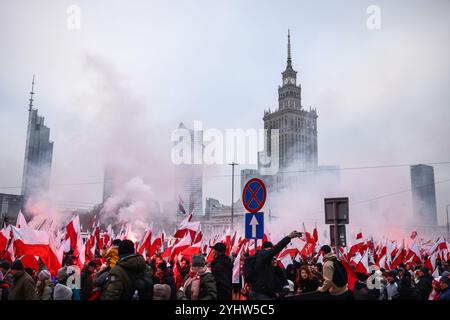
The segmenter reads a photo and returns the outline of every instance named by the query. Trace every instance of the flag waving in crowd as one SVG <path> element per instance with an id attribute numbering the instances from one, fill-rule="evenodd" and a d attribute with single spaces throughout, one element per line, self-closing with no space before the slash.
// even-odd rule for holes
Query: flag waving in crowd
<path id="1" fill-rule="evenodd" d="M 20 213 L 16 225 L 5 225 L 0 231 L 1 299 L 6 300 L 26 299 L 83 300 L 112 299 L 218 299 L 222 300 L 241 299 L 275 299 L 288 296 L 296 296 L 300 298 L 304 295 L 318 299 L 393 300 L 398 299 L 449 300 L 449 244 L 444 237 L 424 242 L 414 230 L 406 242 L 383 238 L 379 242 L 359 231 L 349 247 L 340 247 L 338 252 L 326 244 L 326 239 L 319 239 L 317 226 L 310 232 L 303 223 L 300 232 L 294 231 L 277 242 L 269 230 L 265 229 L 263 239 L 257 243 L 227 226 L 217 234 L 205 233 L 200 222 L 194 220 L 191 212 L 185 216 L 172 234 L 148 224 L 136 242 L 129 240 L 136 238 L 132 225 L 123 221 L 114 228 L 111 224 L 104 227 L 97 216 L 84 233 L 79 216 L 75 215 L 64 225 L 59 228 L 32 228 Z M 27 284 L 27 294 L 18 294 L 25 289 L 16 287 L 16 280 Z M 140 287 L 136 289 L 129 279 L 139 279 Z"/>

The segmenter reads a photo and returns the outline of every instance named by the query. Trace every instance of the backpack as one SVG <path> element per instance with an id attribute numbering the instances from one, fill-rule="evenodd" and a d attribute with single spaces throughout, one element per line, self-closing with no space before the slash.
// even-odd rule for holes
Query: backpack
<path id="1" fill-rule="evenodd" d="M 337 259 L 336 258 L 333 262 L 334 269 L 332 282 L 333 281 L 336 286 L 341 287 L 345 286 L 348 282 L 347 272 L 345 268 L 341 262 Z"/>
<path id="2" fill-rule="evenodd" d="M 131 297 L 127 297 L 131 300 L 153 300 L 153 281 L 151 275 L 145 271 L 137 275 L 128 273 L 127 274 L 132 283 Z"/>
<path id="3" fill-rule="evenodd" d="M 243 274 L 244 278 L 247 283 L 252 284 L 255 280 L 255 275 L 256 255 L 251 255 L 253 256 L 248 256 L 245 260 L 243 266 Z"/>

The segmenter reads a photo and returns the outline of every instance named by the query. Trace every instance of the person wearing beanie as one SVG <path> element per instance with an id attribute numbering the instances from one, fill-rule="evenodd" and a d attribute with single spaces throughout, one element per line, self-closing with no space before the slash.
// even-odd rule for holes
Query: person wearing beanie
<path id="1" fill-rule="evenodd" d="M 13 284 L 10 291 L 9 296 L 9 300 L 36 300 L 37 298 L 35 288 L 35 283 L 32 277 L 24 270 L 24 266 L 20 260 L 16 260 L 12 263 L 10 271 L 13 276 Z"/>
<path id="2" fill-rule="evenodd" d="M 184 282 L 180 288 L 177 294 L 177 298 L 180 300 L 217 300 L 217 289 L 215 280 L 213 275 L 208 269 L 206 265 L 205 258 L 203 255 L 194 255 L 192 258 L 191 269 L 189 273 Z"/>
<path id="3" fill-rule="evenodd" d="M 80 277 L 80 286 L 81 284 L 80 293 L 80 300 L 88 300 L 92 297 L 93 293 L 93 281 L 94 273 L 96 269 L 96 263 L 93 259 L 84 266 L 81 272 Z"/>
<path id="4" fill-rule="evenodd" d="M 440 292 L 438 301 L 439 300 L 449 301 L 450 299 L 450 288 L 449 290 L 450 282 L 450 278 L 442 276 L 441 276 L 439 280 Z"/>
<path id="5" fill-rule="evenodd" d="M 72 289 L 67 286 L 60 283 L 57 283 L 54 289 L 53 296 L 53 300 L 72 300 Z"/>
<path id="6" fill-rule="evenodd" d="M 52 296 L 53 288 L 53 284 L 51 280 L 51 275 L 49 271 L 45 269 L 41 270 L 38 275 L 37 290 L 37 295 L 39 300 L 51 300 Z"/>
<path id="7" fill-rule="evenodd" d="M 0 260 L 0 301 L 3 300 L 5 301 L 8 300 L 10 289 L 13 283 L 13 277 L 9 270 L 11 266 L 11 264 L 6 260 Z"/>
<path id="8" fill-rule="evenodd" d="M 268 241 L 263 242 L 261 251 L 260 250 L 253 256 L 246 258 L 243 269 L 245 281 L 250 285 L 252 289 L 249 293 L 249 300 L 255 300 L 275 298 L 280 282 L 280 276 L 278 268 L 274 267 L 273 258 L 287 246 L 293 238 L 300 237 L 302 234 L 296 231 L 292 231 L 289 235 L 285 237 L 275 245 Z"/>
<path id="9" fill-rule="evenodd" d="M 213 275 L 216 282 L 217 290 L 217 300 L 232 300 L 232 292 L 233 288 L 232 283 L 232 274 L 233 264 L 230 258 L 226 254 L 226 247 L 224 243 L 219 242 L 212 246 L 213 254 L 214 258 L 211 264 L 211 271 Z"/>
<path id="10" fill-rule="evenodd" d="M 423 300 L 428 300 L 430 294 L 432 290 L 432 282 L 433 278 L 431 277 L 429 273 L 429 269 L 427 267 L 423 267 L 423 268 L 416 270 L 415 275 L 417 283 L 416 282 L 416 287 L 419 289 L 421 298 Z"/>
<path id="11" fill-rule="evenodd" d="M 153 300 L 153 283 L 151 271 L 143 256 L 139 254 L 135 254 L 133 241 L 127 240 L 123 240 L 119 245 L 118 250 L 118 254 L 120 258 L 116 265 L 111 270 L 107 282 L 104 287 L 101 297 L 102 300 L 129 300 L 133 299 L 146 300 Z"/>

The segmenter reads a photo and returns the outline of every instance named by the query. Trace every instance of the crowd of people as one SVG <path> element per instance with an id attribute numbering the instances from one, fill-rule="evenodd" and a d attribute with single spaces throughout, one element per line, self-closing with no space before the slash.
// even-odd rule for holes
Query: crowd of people
<path id="1" fill-rule="evenodd" d="M 323 258 L 320 263 L 314 258 L 294 262 L 284 267 L 276 257 L 292 239 L 299 236 L 299 232 L 293 231 L 276 244 L 266 241 L 254 255 L 244 253 L 238 257 L 234 253 L 228 256 L 226 246 L 220 242 L 211 247 L 213 251 L 213 259 L 209 262 L 202 254 L 167 261 L 158 254 L 146 257 L 136 252 L 134 243 L 130 240 L 115 240 L 107 251 L 97 254 L 95 258 L 86 262 L 80 272 L 75 262 L 76 258 L 71 251 L 64 256 L 62 268 L 53 276 L 43 263 L 39 264 L 39 269 L 25 268 L 21 260 L 16 260 L 11 263 L 5 260 L 0 261 L 0 300 L 239 300 L 298 299 L 365 300 L 450 300 L 450 261 L 436 261 L 439 277 L 434 278 L 428 268 L 418 261 L 414 266 L 401 264 L 396 268 L 389 271 L 374 267 L 371 274 L 357 272 L 349 269 L 339 260 L 331 247 L 326 244 L 319 249 Z M 240 259 L 239 283 L 233 283 L 233 266 L 236 259 Z M 351 282 L 349 272 L 356 278 Z"/>

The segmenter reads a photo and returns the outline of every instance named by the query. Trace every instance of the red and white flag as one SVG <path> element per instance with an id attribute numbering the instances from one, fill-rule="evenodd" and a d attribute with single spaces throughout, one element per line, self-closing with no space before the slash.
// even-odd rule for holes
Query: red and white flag
<path id="1" fill-rule="evenodd" d="M 13 240 L 15 255 L 20 256 L 28 254 L 30 255 L 39 256 L 43 262 L 50 270 L 54 274 L 60 267 L 61 269 L 61 264 L 57 257 L 56 253 L 52 247 L 49 234 L 47 232 L 30 229 L 22 229 L 12 227 L 13 235 Z"/>

